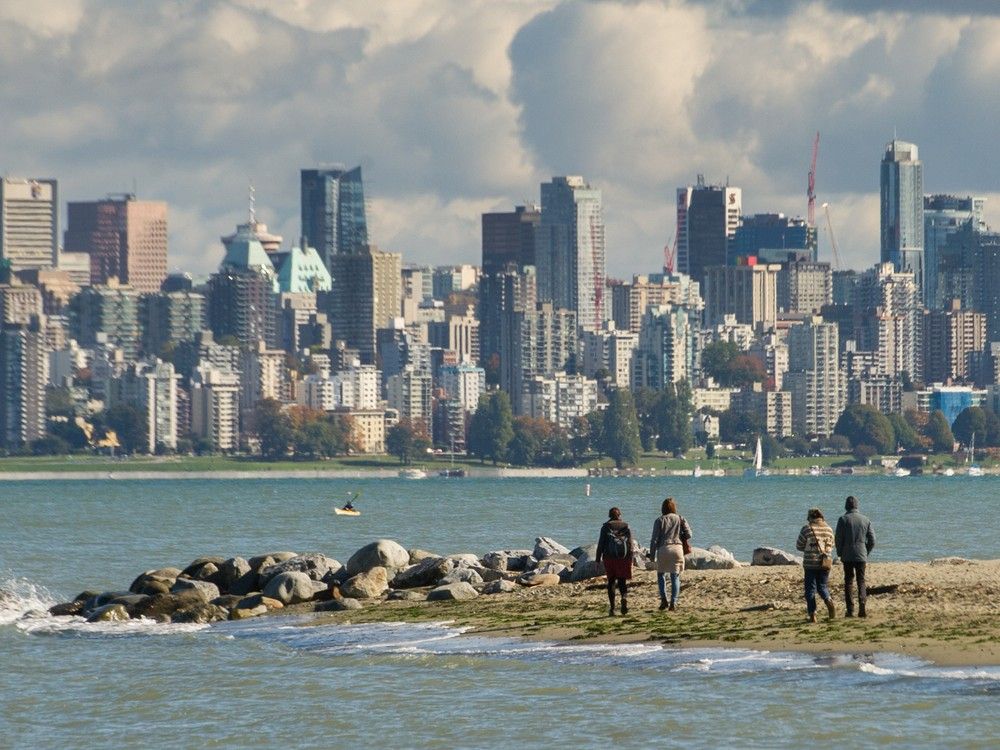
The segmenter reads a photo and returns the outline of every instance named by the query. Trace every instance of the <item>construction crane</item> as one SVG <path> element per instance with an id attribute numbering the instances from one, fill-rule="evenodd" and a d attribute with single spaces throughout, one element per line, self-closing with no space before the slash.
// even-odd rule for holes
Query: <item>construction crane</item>
<path id="1" fill-rule="evenodd" d="M 807 196 L 808 200 L 808 207 L 807 214 L 809 227 L 815 227 L 815 178 L 820 134 L 817 130 L 813 144 L 811 164 L 808 176 Z"/>
<path id="2" fill-rule="evenodd" d="M 665 274 L 672 275 L 674 271 L 676 244 L 676 239 L 673 240 L 673 245 L 669 242 L 663 247 L 664 259 L 663 268 Z"/>
<path id="3" fill-rule="evenodd" d="M 829 202 L 825 202 L 821 205 L 824 210 L 834 258 L 834 270 L 841 270 L 841 264 L 838 246 L 836 242 L 830 215 Z"/>

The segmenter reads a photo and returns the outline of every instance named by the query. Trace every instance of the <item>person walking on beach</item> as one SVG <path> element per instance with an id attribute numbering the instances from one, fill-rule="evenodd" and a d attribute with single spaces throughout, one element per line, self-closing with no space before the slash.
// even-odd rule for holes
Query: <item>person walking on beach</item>
<path id="1" fill-rule="evenodd" d="M 834 532 L 826 522 L 821 509 L 813 508 L 807 512 L 807 524 L 800 530 L 796 544 L 796 549 L 803 552 L 804 582 L 805 596 L 809 622 L 816 622 L 816 591 L 827 606 L 829 619 L 835 618 L 835 606 L 828 589 L 829 572 L 832 566 L 832 558 L 831 553 L 834 547 Z"/>
<path id="2" fill-rule="evenodd" d="M 858 616 L 862 618 L 866 617 L 866 569 L 867 557 L 875 547 L 875 536 L 870 519 L 858 511 L 858 500 L 853 496 L 847 496 L 845 503 L 846 513 L 838 519 L 835 535 L 835 543 L 837 554 L 843 564 L 845 585 L 846 617 L 853 617 L 854 611 L 852 591 L 855 577 L 857 581 L 858 597 Z"/>
<path id="3" fill-rule="evenodd" d="M 621 614 L 626 615 L 628 611 L 627 600 L 627 582 L 632 576 L 632 535 L 628 524 L 621 519 L 621 510 L 617 507 L 612 507 L 609 511 L 609 520 L 602 525 L 595 558 L 599 562 L 603 560 L 607 581 L 607 592 L 609 603 L 609 616 L 615 616 L 615 588 L 620 592 Z"/>
<path id="4" fill-rule="evenodd" d="M 675 610 L 679 599 L 680 589 L 680 575 L 684 568 L 684 555 L 683 542 L 691 538 L 691 529 L 686 520 L 677 513 L 676 501 L 671 497 L 667 497 L 661 505 L 661 516 L 655 520 L 650 545 L 650 554 L 657 564 L 657 581 L 660 597 L 660 610 Z M 667 573 L 671 577 L 671 595 L 668 603 L 665 581 Z"/>

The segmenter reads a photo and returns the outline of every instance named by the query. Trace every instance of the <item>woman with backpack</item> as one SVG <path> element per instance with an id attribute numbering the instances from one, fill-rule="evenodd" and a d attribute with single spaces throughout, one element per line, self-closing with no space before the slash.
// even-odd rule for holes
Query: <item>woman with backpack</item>
<path id="1" fill-rule="evenodd" d="M 678 514 L 675 500 L 668 496 L 661 505 L 661 515 L 654 523 L 650 547 L 650 554 L 657 564 L 657 580 L 660 597 L 660 610 L 675 610 L 679 599 L 680 589 L 680 575 L 684 568 L 685 553 L 691 549 L 686 545 L 692 534 L 688 522 Z M 665 579 L 668 573 L 671 580 L 671 595 L 668 603 L 666 592 Z"/>
<path id="2" fill-rule="evenodd" d="M 596 552 L 596 561 L 603 561 L 607 580 L 607 591 L 609 603 L 609 616 L 615 616 L 615 592 L 616 586 L 621 596 L 621 614 L 626 615 L 628 611 L 627 602 L 627 582 L 632 576 L 632 535 L 627 523 L 621 519 L 621 510 L 617 507 L 612 507 L 609 511 L 609 520 L 602 525 Z"/>
<path id="3" fill-rule="evenodd" d="M 800 529 L 795 548 L 803 553 L 804 585 L 808 622 L 815 623 L 817 606 L 816 597 L 817 592 L 826 605 L 829 619 L 834 619 L 836 609 L 828 587 L 829 572 L 832 566 L 832 552 L 835 546 L 835 534 L 827 523 L 821 510 L 817 508 L 811 508 L 807 514 L 807 524 Z"/>

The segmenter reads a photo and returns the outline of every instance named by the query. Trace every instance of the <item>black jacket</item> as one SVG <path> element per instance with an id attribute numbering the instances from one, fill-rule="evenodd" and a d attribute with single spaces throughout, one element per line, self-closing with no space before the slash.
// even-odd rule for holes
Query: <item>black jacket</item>
<path id="1" fill-rule="evenodd" d="M 856 509 L 852 509 L 838 519 L 835 534 L 835 543 L 838 557 L 844 562 L 866 562 L 868 555 L 875 546 L 875 535 L 870 520 Z"/>
<path id="2" fill-rule="evenodd" d="M 609 520 L 602 525 L 600 533 L 596 555 L 596 560 L 599 561 L 606 555 L 610 534 L 614 531 L 624 536 L 628 553 L 626 558 L 631 557 L 632 552 L 632 536 L 631 531 L 628 525 L 625 521 L 619 520 L 615 521 Z"/>

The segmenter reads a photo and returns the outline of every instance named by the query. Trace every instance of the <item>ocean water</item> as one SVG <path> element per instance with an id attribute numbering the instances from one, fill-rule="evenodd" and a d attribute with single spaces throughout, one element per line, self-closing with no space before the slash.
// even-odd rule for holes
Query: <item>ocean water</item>
<path id="1" fill-rule="evenodd" d="M 25 482 L 0 485 L 0 747 L 322 747 L 479 748 L 537 746 L 546 743 L 585 747 L 793 747 L 837 743 L 858 747 L 996 747 L 1000 742 L 1000 667 L 941 668 L 895 654 L 867 654 L 827 657 L 734 649 L 676 649 L 653 644 L 597 645 L 535 643 L 485 638 L 446 623 L 310 626 L 305 620 L 275 618 L 210 625 L 96 624 L 44 615 L 45 608 L 87 589 L 125 589 L 142 569 L 187 563 L 199 554 L 245 555 L 277 550 L 321 551 L 343 561 L 359 546 L 380 536 L 441 553 L 529 547 L 541 533 L 571 546 L 593 541 L 610 504 L 619 505 L 642 539 L 648 533 L 664 494 L 673 494 L 693 527 L 697 545 L 720 544 L 745 560 L 760 543 L 791 549 L 808 507 L 818 505 L 833 519 L 847 494 L 856 494 L 879 534 L 876 560 L 923 560 L 945 555 L 1000 557 L 993 514 L 1000 480 L 989 478 L 822 478 L 618 480 L 326 480 Z M 360 518 L 335 517 L 330 508 L 360 490 Z"/>

